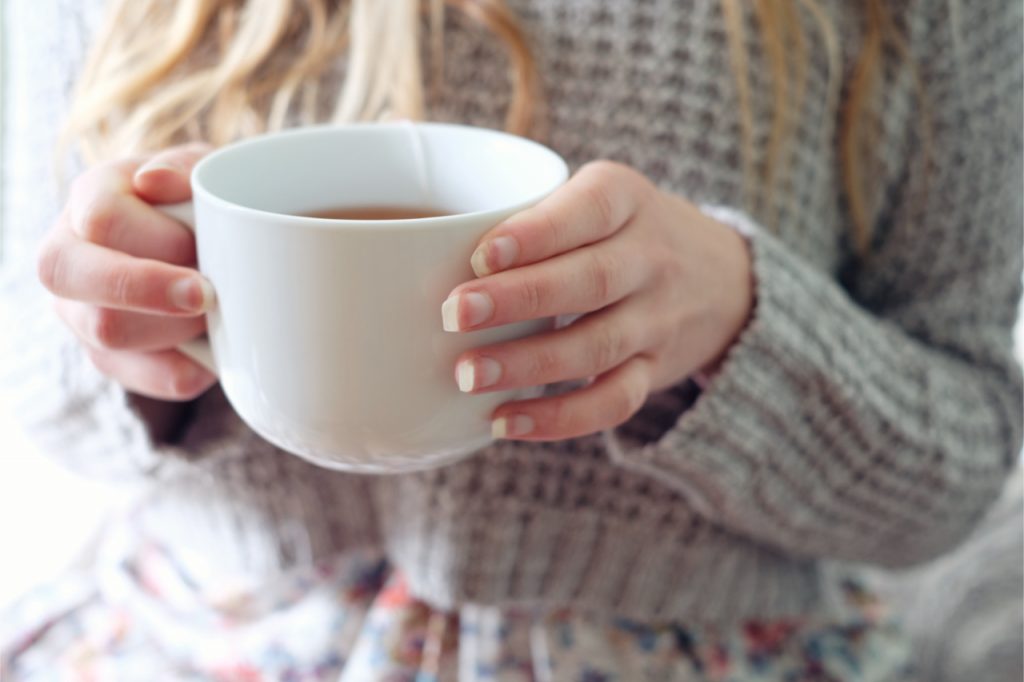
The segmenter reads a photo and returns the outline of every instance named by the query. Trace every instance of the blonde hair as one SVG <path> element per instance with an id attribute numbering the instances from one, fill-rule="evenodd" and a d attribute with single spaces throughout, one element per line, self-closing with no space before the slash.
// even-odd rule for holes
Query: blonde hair
<path id="1" fill-rule="evenodd" d="M 839 111 L 837 138 L 842 188 L 852 230 L 851 241 L 860 255 L 868 254 L 872 233 L 872 205 L 878 197 L 872 182 L 875 173 L 870 152 L 879 136 L 878 124 L 871 107 L 872 99 L 880 94 L 879 84 L 883 74 L 883 56 L 888 49 L 894 52 L 909 70 L 919 103 L 926 108 L 924 93 L 904 38 L 888 13 L 885 0 L 860 0 L 861 46 L 847 79 L 843 81 L 840 39 L 835 26 L 817 0 L 757 0 L 752 3 L 759 23 L 761 45 L 771 69 L 772 95 L 772 116 L 766 151 L 760 164 L 755 166 L 753 152 L 754 114 L 749 75 L 749 58 L 741 0 L 721 0 L 728 33 L 731 64 L 736 75 L 741 122 L 744 173 L 747 178 L 756 177 L 760 182 L 748 182 L 748 202 L 758 207 L 771 204 L 770 198 L 779 188 L 784 195 L 790 188 L 786 185 L 790 137 L 799 120 L 805 93 L 808 64 L 807 36 L 804 31 L 802 11 L 816 28 L 826 54 L 829 77 L 827 111 Z M 931 128 L 926 114 L 920 122 L 920 133 L 927 156 Z M 840 94 L 845 86 L 846 96 L 840 102 Z"/>
<path id="2" fill-rule="evenodd" d="M 496 36 L 509 56 L 511 96 L 505 127 L 518 135 L 536 132 L 540 94 L 537 69 L 523 32 L 503 0 L 112 0 L 104 27 L 82 73 L 65 130 L 65 139 L 78 142 L 86 159 L 94 160 L 156 149 L 190 139 L 205 139 L 216 145 L 295 123 L 426 117 L 426 73 L 433 88 L 439 86 L 443 54 L 444 11 L 450 7 Z M 764 203 L 777 187 L 784 187 L 790 136 L 799 117 L 809 61 L 801 11 L 816 25 L 829 62 L 831 111 L 838 105 L 841 82 L 840 48 L 836 28 L 816 0 L 756 0 L 752 3 L 760 31 L 760 44 L 771 69 L 773 112 L 766 152 L 757 166 L 753 161 L 754 113 L 743 0 L 720 0 L 729 38 L 729 48 L 740 104 L 744 170 L 752 204 Z M 874 134 L 866 113 L 879 76 L 882 52 L 887 43 L 902 45 L 882 0 L 863 0 L 863 46 L 850 76 L 840 116 L 839 153 L 844 193 L 853 226 L 853 241 L 863 253 L 870 240 L 870 185 L 865 153 Z M 347 51 L 346 72 L 338 96 L 326 99 L 325 81 Z M 422 45 L 424 20 L 429 26 L 428 45 Z M 422 53 L 429 54 L 429 70 L 422 62 Z"/>
<path id="3" fill-rule="evenodd" d="M 512 102 L 505 124 L 510 131 L 527 134 L 539 99 L 536 67 L 520 26 L 501 0 L 205 0 L 112 0 L 98 39 L 79 78 L 65 133 L 79 144 L 88 161 L 154 149 L 201 137 L 217 146 L 248 135 L 281 128 L 290 123 L 343 122 L 391 117 L 421 119 L 425 116 L 425 91 L 421 53 L 421 14 L 427 14 L 431 25 L 431 54 L 435 86 L 439 80 L 443 46 L 443 11 L 447 6 L 461 12 L 491 31 L 506 47 L 511 57 Z M 344 81 L 337 97 L 326 99 L 325 82 L 345 51 L 348 57 Z"/>

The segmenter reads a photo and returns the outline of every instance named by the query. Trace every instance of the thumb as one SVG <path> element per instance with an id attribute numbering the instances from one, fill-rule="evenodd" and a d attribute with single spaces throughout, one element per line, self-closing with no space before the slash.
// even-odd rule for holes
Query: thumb
<path id="1" fill-rule="evenodd" d="M 191 198 L 190 175 L 193 168 L 200 159 L 212 151 L 213 147 L 205 143 L 193 143 L 170 148 L 155 155 L 137 169 L 132 178 L 133 191 L 142 199 L 153 204 L 180 202 Z"/>

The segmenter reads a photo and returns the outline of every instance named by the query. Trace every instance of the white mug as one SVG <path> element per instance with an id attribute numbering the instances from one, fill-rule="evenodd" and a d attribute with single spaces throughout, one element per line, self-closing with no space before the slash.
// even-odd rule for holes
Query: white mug
<path id="1" fill-rule="evenodd" d="M 217 300 L 207 316 L 208 338 L 181 348 L 215 372 L 231 405 L 252 429 L 274 444 L 324 467 L 359 472 L 399 472 L 433 467 L 461 458 L 490 443 L 490 414 L 500 403 L 537 394 L 536 390 L 462 394 L 454 378 L 455 359 L 464 350 L 551 329 L 552 320 L 535 320 L 475 332 L 451 333 L 442 330 L 441 305 L 453 287 L 474 277 L 469 259 L 480 237 L 502 220 L 542 199 L 567 179 L 568 167 L 558 155 L 538 143 L 496 131 L 454 125 L 398 123 L 304 128 L 252 138 L 214 151 L 196 166 L 191 177 L 193 203 L 160 207 L 193 228 L 196 234 L 199 269 L 213 285 Z M 439 217 L 401 220 L 342 220 L 305 217 L 300 214 L 347 206 L 435 207 L 452 213 Z"/>

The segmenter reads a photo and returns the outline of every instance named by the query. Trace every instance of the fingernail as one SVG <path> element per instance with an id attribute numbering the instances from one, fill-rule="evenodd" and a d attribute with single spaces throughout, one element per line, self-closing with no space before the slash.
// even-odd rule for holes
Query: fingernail
<path id="1" fill-rule="evenodd" d="M 457 380 L 460 391 L 466 392 L 495 385 L 501 376 L 502 369 L 500 364 L 492 358 L 482 357 L 473 360 L 463 360 L 458 363 L 456 369 Z"/>
<path id="2" fill-rule="evenodd" d="M 205 369 L 193 363 L 189 363 L 180 371 L 172 375 L 169 388 L 172 395 L 187 395 L 192 393 L 197 387 L 200 381 L 205 379 L 208 373 Z"/>
<path id="3" fill-rule="evenodd" d="M 135 175 L 138 177 L 147 173 L 157 171 L 169 171 L 181 174 L 184 172 L 182 168 L 163 160 L 154 159 L 147 162 L 138 168 Z"/>
<path id="4" fill-rule="evenodd" d="M 442 304 L 442 314 L 443 330 L 451 332 L 460 331 L 481 324 L 492 316 L 494 308 L 493 302 L 489 295 L 479 292 L 470 292 L 468 293 L 451 296 Z M 460 314 L 464 323 L 460 322 Z"/>
<path id="5" fill-rule="evenodd" d="M 518 414 L 507 417 L 499 417 L 492 422 L 492 437 L 497 439 L 502 438 L 518 437 L 526 435 L 534 430 L 534 421 L 530 416 L 522 414 Z"/>
<path id="6" fill-rule="evenodd" d="M 214 298 L 213 288 L 207 280 L 200 276 L 189 276 L 178 279 L 170 285 L 168 293 L 169 301 L 180 310 L 187 312 L 199 313 L 207 311 L 212 305 Z"/>
<path id="7" fill-rule="evenodd" d="M 506 236 L 499 236 L 479 246 L 471 257 L 471 265 L 476 275 L 481 277 L 507 268 L 513 264 L 519 253 L 518 243 L 514 238 Z"/>

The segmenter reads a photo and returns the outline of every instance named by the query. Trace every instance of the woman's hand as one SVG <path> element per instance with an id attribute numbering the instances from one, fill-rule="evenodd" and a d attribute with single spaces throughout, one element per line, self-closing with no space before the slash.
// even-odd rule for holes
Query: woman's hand
<path id="1" fill-rule="evenodd" d="M 593 377 L 595 381 L 578 390 L 556 396 L 503 404 L 492 414 L 495 437 L 556 441 L 617 426 L 639 410 L 648 394 L 715 366 L 745 325 L 754 306 L 750 256 L 744 239 L 730 228 L 702 214 L 691 202 L 660 191 L 637 171 L 611 162 L 594 162 L 582 168 L 569 182 L 536 206 L 510 218 L 484 236 L 471 260 L 479 278 L 456 287 L 442 306 L 443 325 L 447 331 L 470 331 L 524 320 L 585 312 L 584 316 L 564 329 L 468 351 L 459 357 L 454 374 L 461 390 L 471 392 L 495 391 Z"/>
<path id="2" fill-rule="evenodd" d="M 185 201 L 190 198 L 189 173 L 196 162 L 210 150 L 204 144 L 175 147 L 152 157 L 122 160 L 93 168 L 74 180 L 69 200 L 45 242 L 38 260 L 39 279 L 57 298 L 56 311 L 84 345 L 97 368 L 130 391 L 153 398 L 176 401 L 192 399 L 210 387 L 217 379 L 174 347 L 205 332 L 204 313 L 212 301 L 212 288 L 194 268 L 196 259 L 194 238 L 190 231 L 149 204 Z"/>

